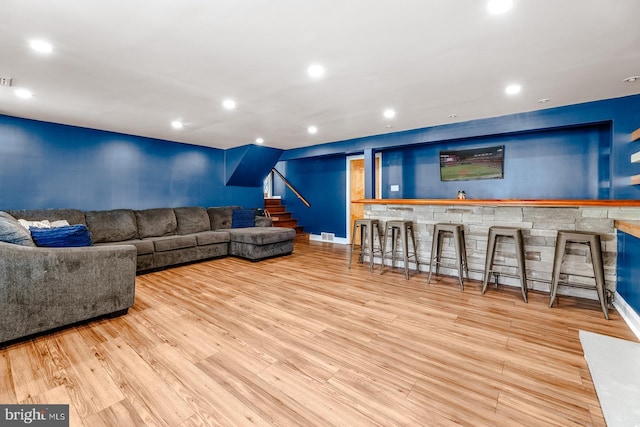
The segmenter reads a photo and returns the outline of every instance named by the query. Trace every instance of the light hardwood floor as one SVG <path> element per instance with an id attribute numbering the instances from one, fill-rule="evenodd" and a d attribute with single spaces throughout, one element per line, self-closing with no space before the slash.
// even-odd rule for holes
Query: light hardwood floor
<path id="1" fill-rule="evenodd" d="M 453 278 L 437 277 L 427 286 L 425 272 L 405 280 L 402 269 L 371 273 L 366 265 L 347 268 L 348 253 L 345 246 L 297 240 L 294 255 L 253 263 L 232 257 L 169 269 L 137 277 L 136 303 L 126 316 L 92 322 L 0 349 L 0 403 L 70 403 L 71 425 L 101 426 L 314 425 L 369 426 L 511 425 L 605 425 L 604 420 L 578 338 L 578 329 L 638 341 L 614 309 L 606 322 L 596 302 L 561 296 L 558 306 L 548 309 L 548 294 L 530 292 L 529 303 L 523 303 L 518 288 L 491 288 L 481 297 L 478 282 L 467 283 L 462 293 Z"/>

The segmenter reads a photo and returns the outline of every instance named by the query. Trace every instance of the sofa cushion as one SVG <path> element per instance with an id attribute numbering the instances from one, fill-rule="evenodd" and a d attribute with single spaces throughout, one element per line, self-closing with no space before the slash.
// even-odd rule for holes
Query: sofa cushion
<path id="1" fill-rule="evenodd" d="M 207 232 L 202 232 L 195 235 L 198 246 L 202 246 L 220 243 L 226 243 L 230 241 L 230 236 L 228 232 L 224 231 L 209 231 Z"/>
<path id="2" fill-rule="evenodd" d="M 155 252 L 161 252 L 187 248 L 196 246 L 196 240 L 195 235 L 188 235 L 184 236 L 166 236 L 152 239 L 154 243 Z"/>
<path id="3" fill-rule="evenodd" d="M 206 210 L 210 218 L 211 230 L 230 229 L 232 225 L 232 214 L 234 209 L 241 209 L 241 206 L 229 206 L 225 207 L 211 207 Z"/>
<path id="4" fill-rule="evenodd" d="M 199 207 L 181 207 L 179 208 L 174 208 L 174 212 L 177 222 L 177 234 L 183 235 L 207 231 L 211 230 L 210 221 L 206 209 Z"/>
<path id="5" fill-rule="evenodd" d="M 99 243 L 95 246 L 118 245 L 132 245 L 136 247 L 137 256 L 149 254 L 153 254 L 154 250 L 154 244 L 153 240 L 144 240 L 134 239 L 130 240 L 115 242 L 111 242 Z"/>
<path id="6" fill-rule="evenodd" d="M 138 228 L 138 234 L 141 239 L 149 237 L 158 237 L 172 235 L 176 234 L 177 221 L 173 209 L 169 208 L 157 208 L 153 209 L 139 210 L 134 211 L 136 217 Z"/>
<path id="7" fill-rule="evenodd" d="M 247 243 L 257 245 L 265 245 L 294 239 L 296 235 L 295 229 L 274 227 L 252 227 L 250 228 L 230 229 L 228 231 L 230 235 L 230 240 L 233 242 Z"/>
<path id="8" fill-rule="evenodd" d="M 245 209 L 237 209 L 232 212 L 232 228 L 240 228 L 251 227 L 255 226 L 255 218 L 256 214 L 255 210 Z"/>
<path id="9" fill-rule="evenodd" d="M 92 235 L 94 243 L 115 242 L 129 240 L 138 238 L 137 222 L 134 212 L 128 209 L 114 209 L 116 210 L 98 211 L 91 211 L 85 212 L 86 223 Z"/>
<path id="10" fill-rule="evenodd" d="M 26 246 L 36 246 L 32 239 L 30 232 L 26 229 L 13 217 L 6 212 L 0 211 L 0 241 Z"/>
<path id="11" fill-rule="evenodd" d="M 39 228 L 33 227 L 30 229 L 33 240 L 38 247 L 73 247 L 92 246 L 92 241 L 91 236 L 86 226 L 82 224 L 73 225 L 54 228 Z"/>
<path id="12" fill-rule="evenodd" d="M 6 211 L 16 219 L 24 219 L 30 221 L 38 221 L 47 220 L 51 221 L 66 220 L 70 225 L 81 224 L 86 225 L 84 212 L 76 209 L 28 209 L 24 210 L 14 210 Z"/>

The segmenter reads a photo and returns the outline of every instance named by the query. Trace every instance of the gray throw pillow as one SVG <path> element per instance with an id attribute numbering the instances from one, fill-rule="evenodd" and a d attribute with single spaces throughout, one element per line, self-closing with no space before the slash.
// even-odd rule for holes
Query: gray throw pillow
<path id="1" fill-rule="evenodd" d="M 33 241 L 30 232 L 26 229 L 14 218 L 6 212 L 0 211 L 0 241 L 26 246 L 36 246 Z"/>

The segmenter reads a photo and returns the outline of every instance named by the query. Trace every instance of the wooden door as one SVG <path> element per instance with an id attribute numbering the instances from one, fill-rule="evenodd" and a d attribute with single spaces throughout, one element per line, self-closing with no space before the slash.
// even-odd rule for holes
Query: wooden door
<path id="1" fill-rule="evenodd" d="M 364 159 L 355 159 L 350 162 L 350 201 L 363 199 L 365 194 Z M 350 203 L 350 215 L 349 230 L 352 232 L 355 220 L 364 217 L 364 205 L 360 203 Z M 360 244 L 359 234 L 356 236 L 351 236 L 352 240 L 354 237 L 356 244 Z"/>
<path id="2" fill-rule="evenodd" d="M 349 161 L 349 169 L 350 181 L 349 183 L 350 217 L 348 233 L 352 233 L 353 227 L 355 220 L 364 217 L 364 205 L 361 203 L 353 203 L 354 200 L 365 199 L 365 174 L 364 159 L 360 158 L 361 159 L 354 159 Z M 375 164 L 376 170 L 376 179 L 375 188 L 376 198 L 381 198 L 381 189 L 379 184 L 380 170 L 380 157 L 376 156 Z M 356 236 L 356 244 L 360 244 L 359 236 Z"/>

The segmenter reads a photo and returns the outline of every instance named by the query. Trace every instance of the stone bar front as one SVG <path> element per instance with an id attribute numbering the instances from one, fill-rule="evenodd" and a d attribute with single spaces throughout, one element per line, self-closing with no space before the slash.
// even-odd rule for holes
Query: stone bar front
<path id="1" fill-rule="evenodd" d="M 380 219 L 383 223 L 389 220 L 412 220 L 415 227 L 418 256 L 421 271 L 428 271 L 431 248 L 433 224 L 440 222 L 449 223 L 459 223 L 464 225 L 468 261 L 471 279 L 482 280 L 484 268 L 489 227 L 494 225 L 518 227 L 522 229 L 525 245 L 528 286 L 532 289 L 548 292 L 551 278 L 557 230 L 593 231 L 601 235 L 607 288 L 612 292 L 616 291 L 617 226 L 633 220 L 640 220 L 640 201 L 610 200 L 486 200 L 366 199 L 357 201 L 365 204 L 365 218 Z M 594 284 L 594 279 L 582 276 L 594 275 L 587 245 L 569 244 L 563 264 L 561 281 L 589 285 Z M 510 274 L 515 273 L 517 264 L 512 239 L 500 238 L 498 244 L 494 263 L 508 266 L 495 269 Z M 440 267 L 441 274 L 456 275 L 453 244 L 452 239 L 445 239 L 443 246 L 443 256 L 452 267 Z M 559 286 L 559 294 L 578 296 L 597 300 L 596 290 Z M 506 276 L 499 276 L 499 283 L 519 287 L 519 280 Z"/>

